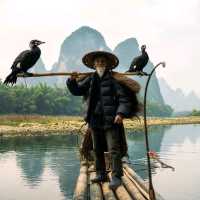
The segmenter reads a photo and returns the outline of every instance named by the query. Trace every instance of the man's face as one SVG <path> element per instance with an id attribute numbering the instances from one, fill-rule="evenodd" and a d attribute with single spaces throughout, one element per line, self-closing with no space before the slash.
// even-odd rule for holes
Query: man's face
<path id="1" fill-rule="evenodd" d="M 102 77 L 106 69 L 107 63 L 107 59 L 106 58 L 101 56 L 102 57 L 99 57 L 95 58 L 94 62 L 94 66 L 96 70 L 96 71 L 100 77 Z"/>
<path id="2" fill-rule="evenodd" d="M 96 58 L 95 57 L 94 63 L 94 67 L 97 68 L 104 68 L 105 69 L 107 65 L 107 59 L 105 57 L 101 56 Z"/>

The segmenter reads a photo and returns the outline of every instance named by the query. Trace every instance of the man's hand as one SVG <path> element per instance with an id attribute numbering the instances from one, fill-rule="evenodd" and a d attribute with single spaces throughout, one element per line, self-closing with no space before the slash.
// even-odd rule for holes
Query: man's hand
<path id="1" fill-rule="evenodd" d="M 78 77 L 78 73 L 76 71 L 72 72 L 72 73 L 70 77 L 71 80 L 73 80 L 77 78 Z"/>
<path id="2" fill-rule="evenodd" d="M 117 114 L 115 118 L 114 123 L 121 124 L 123 121 L 123 117 L 119 114 Z"/>

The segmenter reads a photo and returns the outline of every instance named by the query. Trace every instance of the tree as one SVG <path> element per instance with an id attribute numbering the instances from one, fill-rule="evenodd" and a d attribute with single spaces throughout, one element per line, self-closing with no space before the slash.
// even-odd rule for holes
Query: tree
<path id="1" fill-rule="evenodd" d="M 83 115 L 85 105 L 83 102 L 82 97 L 73 96 L 68 90 L 67 87 L 63 88 L 57 86 L 51 87 L 46 84 L 39 84 L 35 86 L 28 87 L 24 85 L 6 86 L 0 81 L 0 114 L 31 114 L 54 115 Z M 147 106 L 148 115 L 153 116 L 170 116 L 173 110 L 170 106 L 166 105 L 160 105 L 156 103 L 150 102 Z"/>

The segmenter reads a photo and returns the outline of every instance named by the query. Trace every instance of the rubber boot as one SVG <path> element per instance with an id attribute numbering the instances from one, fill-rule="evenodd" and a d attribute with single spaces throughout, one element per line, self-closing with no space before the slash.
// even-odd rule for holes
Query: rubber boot
<path id="1" fill-rule="evenodd" d="M 98 173 L 97 171 L 97 174 L 95 178 L 91 179 L 92 184 L 93 183 L 104 182 L 108 181 L 108 178 L 106 173 Z"/>
<path id="2" fill-rule="evenodd" d="M 122 183 L 121 178 L 114 176 L 113 175 L 111 182 L 109 184 L 109 188 L 113 190 L 117 189 L 117 187 L 119 187 Z"/>

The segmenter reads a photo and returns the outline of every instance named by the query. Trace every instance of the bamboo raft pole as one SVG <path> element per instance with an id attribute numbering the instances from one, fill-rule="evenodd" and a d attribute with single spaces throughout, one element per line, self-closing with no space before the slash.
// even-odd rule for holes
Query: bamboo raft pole
<path id="1" fill-rule="evenodd" d="M 82 162 L 80 169 L 80 174 L 77 180 L 77 185 L 75 189 L 73 199 L 86 200 L 88 199 L 87 188 L 87 169 L 88 171 L 87 165 L 86 165 L 83 163 Z"/>
<path id="2" fill-rule="evenodd" d="M 68 76 L 73 74 L 73 72 L 57 72 L 55 73 L 26 73 L 28 74 L 24 73 L 21 73 L 17 75 L 17 77 L 21 77 L 25 78 L 32 77 L 39 77 L 54 76 Z M 142 73 L 138 72 L 123 72 L 125 73 L 117 72 L 120 74 L 131 76 L 133 75 L 148 76 L 148 73 L 147 75 L 141 72 Z M 77 72 L 78 77 L 80 75 L 88 75 L 93 73 L 95 72 Z"/>
<path id="3" fill-rule="evenodd" d="M 148 192 L 148 185 L 128 164 L 124 163 L 123 166 L 124 175 L 122 177 L 122 185 L 121 185 L 114 191 L 109 188 L 109 182 L 97 183 L 93 183 L 92 184 L 91 179 L 95 177 L 96 173 L 94 166 L 94 163 L 82 162 L 81 161 L 80 173 L 78 178 L 77 179 L 76 188 L 75 186 L 73 200 L 84 200 L 88 199 L 93 200 L 150 200 Z M 163 199 L 157 192 L 156 195 L 156 200 L 163 200 Z M 107 169 L 108 173 L 109 181 L 111 178 L 111 173 L 109 168 L 108 170 Z M 110 160 L 106 162 L 109 164 Z"/>

